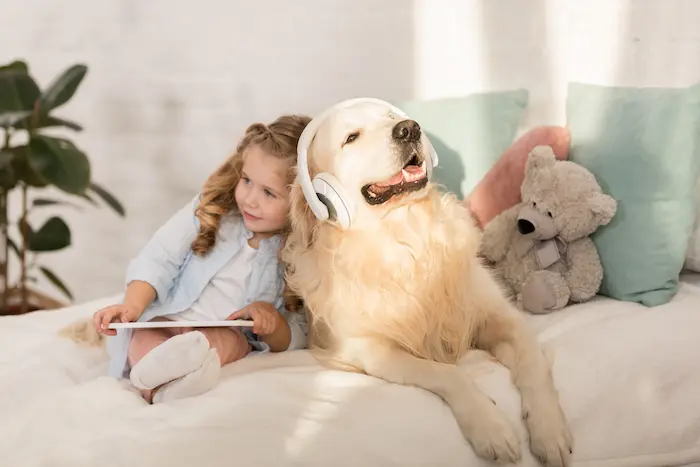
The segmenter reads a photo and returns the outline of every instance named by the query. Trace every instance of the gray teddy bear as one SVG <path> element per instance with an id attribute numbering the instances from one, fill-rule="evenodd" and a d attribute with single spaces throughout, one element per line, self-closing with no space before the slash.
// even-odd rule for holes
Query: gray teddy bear
<path id="1" fill-rule="evenodd" d="M 521 202 L 500 214 L 487 224 L 482 237 L 481 254 L 492 263 L 499 279 L 521 308 L 532 313 L 541 314 L 561 309 L 571 302 L 582 302 L 593 298 L 598 292 L 603 276 L 603 268 L 596 248 L 589 236 L 600 226 L 608 224 L 616 213 L 617 205 L 615 200 L 603 192 L 593 174 L 582 166 L 570 161 L 557 160 L 550 146 L 537 146 L 528 156 L 521 192 Z"/>

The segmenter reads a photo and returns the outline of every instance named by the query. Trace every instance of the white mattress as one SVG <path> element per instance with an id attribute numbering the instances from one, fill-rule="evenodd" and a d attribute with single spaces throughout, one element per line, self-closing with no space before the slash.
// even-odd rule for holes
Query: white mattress
<path id="1" fill-rule="evenodd" d="M 107 377 L 104 351 L 81 348 L 56 336 L 56 330 L 78 317 L 91 315 L 96 308 L 112 301 L 113 297 L 71 308 L 0 319 L 0 464 L 4 466 L 127 466 L 131 464 L 153 466 L 325 466 L 486 466 L 491 464 L 476 458 L 461 436 L 448 408 L 436 397 L 419 389 L 392 385 L 367 376 L 322 370 L 305 350 L 272 356 L 255 356 L 225 368 L 222 383 L 206 395 L 165 405 L 149 406 L 123 384 Z M 555 353 L 554 376 L 575 437 L 574 467 L 599 467 L 700 465 L 700 275 L 687 276 L 673 303 L 653 308 L 601 298 L 551 315 L 531 318 L 542 342 Z M 463 364 L 476 373 L 479 383 L 509 415 L 520 431 L 523 451 L 521 466 L 538 466 L 527 450 L 526 434 L 520 420 L 519 400 L 506 371 L 477 351 Z"/>

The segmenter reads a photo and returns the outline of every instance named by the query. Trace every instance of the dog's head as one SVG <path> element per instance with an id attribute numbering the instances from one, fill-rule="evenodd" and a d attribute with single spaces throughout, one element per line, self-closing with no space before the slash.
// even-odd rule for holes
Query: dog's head
<path id="1" fill-rule="evenodd" d="M 323 119 L 308 147 L 307 160 L 311 179 L 321 172 L 333 175 L 341 185 L 343 197 L 352 208 L 352 223 L 350 230 L 376 232 L 377 223 L 394 214 L 400 219 L 402 209 L 437 193 L 429 187 L 428 176 L 432 147 L 417 122 L 392 112 L 384 103 L 363 101 L 335 109 Z M 282 260 L 288 264 L 296 264 L 300 256 L 315 244 L 320 234 L 325 233 L 334 238 L 344 235 L 342 230 L 332 223 L 318 221 L 305 198 L 298 175 L 291 189 L 291 208 L 290 219 L 292 228 L 282 253 Z"/>
<path id="2" fill-rule="evenodd" d="M 428 182 L 427 172 L 430 161 L 430 144 L 417 122 L 395 113 L 381 103 L 361 102 L 335 110 L 320 125 L 309 147 L 308 159 L 312 177 L 320 172 L 330 173 L 340 182 L 344 196 L 353 208 L 354 214 L 353 219 L 358 221 L 383 215 L 386 211 L 419 198 Z"/>

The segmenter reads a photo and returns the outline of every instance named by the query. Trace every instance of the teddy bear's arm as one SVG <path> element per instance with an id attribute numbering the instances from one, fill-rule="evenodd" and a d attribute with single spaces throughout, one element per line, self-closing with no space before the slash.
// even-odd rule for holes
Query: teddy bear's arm
<path id="1" fill-rule="evenodd" d="M 492 262 L 497 262 L 502 260 L 510 247 L 516 227 L 517 213 L 522 205 L 518 204 L 502 212 L 495 217 L 485 226 L 480 247 L 480 253 L 483 257 Z"/>
<path id="2" fill-rule="evenodd" d="M 570 300 L 574 302 L 582 302 L 590 299 L 594 297 L 598 291 L 603 277 L 603 270 L 597 250 L 592 240 L 588 236 L 576 241 L 569 243 L 567 247 L 567 262 L 568 268 L 564 275 L 565 279 L 569 286 L 571 293 Z"/>

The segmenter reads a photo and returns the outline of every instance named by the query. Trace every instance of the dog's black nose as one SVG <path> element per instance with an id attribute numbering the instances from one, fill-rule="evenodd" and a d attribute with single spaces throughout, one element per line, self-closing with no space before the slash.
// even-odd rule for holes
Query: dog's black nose
<path id="1" fill-rule="evenodd" d="M 529 221 L 525 219 L 519 219 L 517 222 L 517 227 L 519 232 L 524 235 L 531 233 L 535 231 L 535 227 L 532 222 Z"/>
<path id="2" fill-rule="evenodd" d="M 395 125 L 392 131 L 393 138 L 399 141 L 403 141 L 407 142 L 416 141 L 420 138 L 421 134 L 421 129 L 419 125 L 416 121 L 412 120 L 403 120 Z"/>

